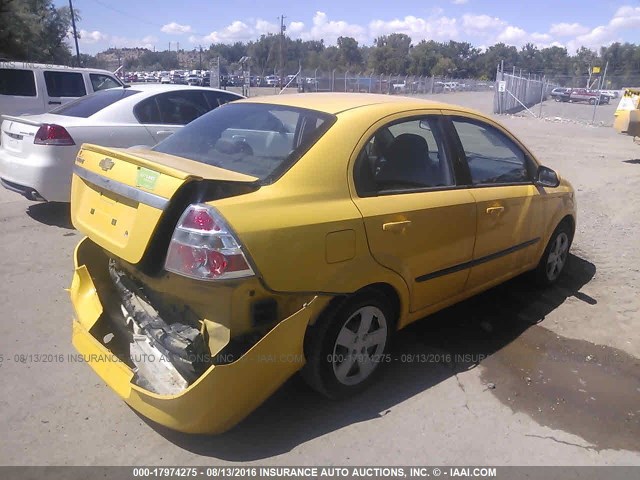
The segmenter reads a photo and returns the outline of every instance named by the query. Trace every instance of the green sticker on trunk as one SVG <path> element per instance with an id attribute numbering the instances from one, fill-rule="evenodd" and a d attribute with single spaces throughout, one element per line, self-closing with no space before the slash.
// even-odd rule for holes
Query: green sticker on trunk
<path id="1" fill-rule="evenodd" d="M 159 174 L 158 172 L 143 167 L 139 167 L 137 174 L 137 186 L 142 187 L 149 190 L 154 190 Z"/>

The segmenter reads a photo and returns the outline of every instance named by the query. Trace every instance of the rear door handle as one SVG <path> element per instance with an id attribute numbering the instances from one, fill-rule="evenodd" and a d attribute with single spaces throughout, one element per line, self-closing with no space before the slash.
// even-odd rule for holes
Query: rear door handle
<path id="1" fill-rule="evenodd" d="M 496 207 L 489 207 L 486 209 L 486 213 L 492 215 L 497 215 L 495 216 L 502 214 L 504 210 L 504 207 L 502 206 L 498 206 Z"/>
<path id="2" fill-rule="evenodd" d="M 408 220 L 405 221 L 393 222 L 384 223 L 382 227 L 384 231 L 399 232 L 403 232 L 407 227 L 411 225 L 412 222 Z"/>
<path id="3" fill-rule="evenodd" d="M 163 136 L 167 136 L 175 132 L 168 130 L 160 130 L 155 133 L 158 135 Z"/>

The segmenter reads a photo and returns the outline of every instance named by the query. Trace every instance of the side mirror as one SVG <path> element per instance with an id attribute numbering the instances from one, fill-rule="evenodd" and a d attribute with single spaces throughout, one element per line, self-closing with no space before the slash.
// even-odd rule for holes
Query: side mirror
<path id="1" fill-rule="evenodd" d="M 554 188 L 559 186 L 560 182 L 557 173 L 549 167 L 539 166 L 536 174 L 535 183 L 536 185 L 544 187 L 550 187 Z"/>

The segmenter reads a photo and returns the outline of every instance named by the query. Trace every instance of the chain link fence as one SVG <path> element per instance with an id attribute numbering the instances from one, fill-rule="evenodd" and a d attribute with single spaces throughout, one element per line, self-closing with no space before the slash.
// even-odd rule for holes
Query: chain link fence
<path id="1" fill-rule="evenodd" d="M 497 114 L 511 114 L 519 112 L 523 110 L 528 110 L 535 116 L 529 109 L 535 105 L 543 102 L 549 98 L 552 90 L 559 85 L 549 82 L 546 78 L 537 75 L 525 74 L 516 74 L 514 69 L 512 74 L 506 73 L 498 66 L 496 78 L 496 83 L 494 89 L 494 105 L 493 112 Z"/>
<path id="2" fill-rule="evenodd" d="M 475 79 L 431 76 L 378 74 L 365 72 L 345 71 L 334 70 L 326 71 L 316 70 L 302 70 L 295 75 L 290 75 L 281 83 L 288 88 L 283 89 L 282 93 L 303 92 L 342 92 L 402 95 L 435 94 L 466 91 L 483 91 L 488 92 L 494 90 L 494 82 Z M 254 83 L 252 79 L 251 87 L 242 91 L 250 96 L 280 93 L 280 88 L 277 84 L 265 87 L 264 80 Z"/>
<path id="3" fill-rule="evenodd" d="M 627 88 L 640 87 L 640 72 L 621 75 L 611 71 L 606 73 L 602 72 L 602 79 L 599 74 L 585 75 L 566 75 L 548 74 L 547 76 L 552 82 L 557 84 L 561 87 L 572 88 L 597 88 L 601 85 L 602 89 L 611 90 L 620 90 Z"/>
<path id="4" fill-rule="evenodd" d="M 302 70 L 299 75 L 295 84 L 299 89 L 308 92 L 349 92 L 408 95 L 417 94 L 423 94 L 444 93 L 456 91 L 487 91 L 493 89 L 493 82 L 477 80 L 430 76 L 380 74 L 350 71 L 338 71 Z"/>
<path id="5" fill-rule="evenodd" d="M 615 116 L 615 110 L 620 98 L 620 90 L 611 86 L 618 87 L 634 79 L 614 77 L 602 78 L 598 76 L 560 76 L 546 77 L 537 75 L 507 73 L 497 68 L 497 79 L 494 91 L 493 110 L 494 114 L 518 114 L 531 115 L 538 118 L 558 122 L 569 122 L 601 126 L 612 126 Z M 551 93 L 554 88 L 593 89 L 598 89 L 601 85 L 603 92 L 595 104 L 590 97 L 570 97 L 557 94 L 553 97 Z"/>

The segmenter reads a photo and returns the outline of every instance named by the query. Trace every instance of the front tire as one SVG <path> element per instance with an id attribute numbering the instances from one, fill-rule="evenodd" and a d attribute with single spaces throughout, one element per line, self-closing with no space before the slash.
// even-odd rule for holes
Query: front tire
<path id="1" fill-rule="evenodd" d="M 549 286 L 555 283 L 566 268 L 569 258 L 569 252 L 572 240 L 572 232 L 567 221 L 563 221 L 558 226 L 552 235 L 536 269 L 535 274 L 537 282 L 543 286 Z"/>
<path id="2" fill-rule="evenodd" d="M 374 381 L 382 366 L 387 360 L 390 340 L 396 321 L 394 312 L 385 296 L 380 292 L 371 290 L 348 299 L 335 308 L 329 308 L 317 321 L 308 333 L 308 340 L 305 346 L 307 361 L 301 373 L 310 386 L 325 396 L 333 399 L 344 398 L 364 390 Z"/>

